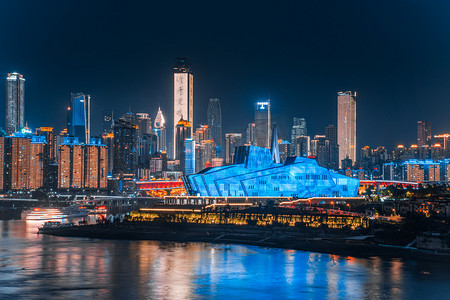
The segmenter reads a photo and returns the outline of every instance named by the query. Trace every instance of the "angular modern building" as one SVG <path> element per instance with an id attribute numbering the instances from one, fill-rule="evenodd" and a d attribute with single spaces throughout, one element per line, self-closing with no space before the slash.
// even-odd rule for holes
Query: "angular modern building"
<path id="1" fill-rule="evenodd" d="M 25 120 L 24 115 L 25 105 L 24 101 L 25 91 L 25 80 L 21 74 L 15 73 L 9 73 L 7 77 L 6 88 L 6 134 L 10 135 L 22 129 L 25 125 Z"/>
<path id="2" fill-rule="evenodd" d="M 173 69 L 174 75 L 174 115 L 173 119 L 174 125 L 174 140 L 173 138 L 174 143 L 173 148 L 175 157 L 177 147 L 179 147 L 176 143 L 176 128 L 179 120 L 183 119 L 191 123 L 192 125 L 195 124 L 193 118 L 194 118 L 193 103 L 193 75 L 191 69 L 191 62 L 189 58 L 185 57 L 181 57 L 175 59 L 175 65 Z M 192 138 L 192 131 L 190 136 Z"/>
<path id="3" fill-rule="evenodd" d="M 338 124 L 337 129 L 338 133 L 339 157 L 339 163 L 340 167 L 343 159 L 349 158 L 352 162 L 354 164 L 356 160 L 356 92 L 347 91 L 345 92 L 338 92 L 338 117 L 337 115 Z"/>
<path id="4" fill-rule="evenodd" d="M 70 136 L 77 137 L 81 143 L 88 143 L 90 136 L 90 95 L 86 95 L 82 93 L 71 93 L 71 103 L 68 108 L 67 115 L 68 119 L 67 122 L 67 126 L 68 132 Z"/>
<path id="5" fill-rule="evenodd" d="M 315 160 L 301 157 L 289 157 L 284 164 L 274 163 L 270 149 L 251 146 L 243 146 L 236 148 L 235 160 L 233 165 L 205 169 L 197 173 L 183 178 L 186 189 L 190 195 L 197 196 L 221 197 L 225 196 L 250 197 L 285 197 L 289 196 L 301 198 L 314 197 L 353 197 L 357 195 L 359 184 L 359 180 L 339 174 L 319 166 Z"/>

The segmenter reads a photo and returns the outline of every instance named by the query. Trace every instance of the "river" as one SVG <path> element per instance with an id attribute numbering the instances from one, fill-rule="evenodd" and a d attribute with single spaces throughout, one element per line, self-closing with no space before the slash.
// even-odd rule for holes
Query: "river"
<path id="1" fill-rule="evenodd" d="M 299 251 L 239 245 L 199 243 L 183 243 L 143 241 L 105 240 L 82 238 L 67 238 L 39 235 L 35 234 L 40 223 L 20 221 L 0 221 L 0 299 L 79 299 L 84 298 L 109 299 L 323 299 L 450 299 L 450 265 L 423 261 L 407 261 L 400 259 L 387 260 L 376 257 L 365 259 Z"/>

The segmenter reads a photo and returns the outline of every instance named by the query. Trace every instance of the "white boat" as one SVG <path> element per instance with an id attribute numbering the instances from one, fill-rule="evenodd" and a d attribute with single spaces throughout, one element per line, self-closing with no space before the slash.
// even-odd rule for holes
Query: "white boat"
<path id="1" fill-rule="evenodd" d="M 54 220 L 72 218 L 76 218 L 83 217 L 87 216 L 88 212 L 87 208 L 81 207 L 76 207 L 54 208 L 40 208 L 36 207 L 31 210 L 25 211 L 22 214 L 22 219 L 31 220 Z"/>

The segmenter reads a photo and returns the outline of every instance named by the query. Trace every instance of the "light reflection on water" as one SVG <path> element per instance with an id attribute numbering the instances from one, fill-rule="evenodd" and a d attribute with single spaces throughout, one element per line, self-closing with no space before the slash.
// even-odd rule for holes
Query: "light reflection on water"
<path id="1" fill-rule="evenodd" d="M 299 251 L 264 248 L 250 246 L 198 243 L 178 243 L 143 241 L 100 240 L 94 239 L 57 237 L 37 235 L 36 231 L 41 222 L 9 221 L 0 221 L 0 299 L 37 299 L 93 297 L 102 299 L 186 299 L 210 297 L 244 299 L 254 298 L 269 299 L 411 299 L 418 298 L 443 299 L 448 296 L 449 265 L 429 262 L 407 262 L 400 260 L 383 260 L 379 258 L 361 259 Z"/>

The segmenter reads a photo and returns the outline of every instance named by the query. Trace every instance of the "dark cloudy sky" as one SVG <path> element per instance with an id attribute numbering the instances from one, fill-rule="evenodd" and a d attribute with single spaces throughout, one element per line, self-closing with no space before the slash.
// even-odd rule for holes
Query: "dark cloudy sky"
<path id="1" fill-rule="evenodd" d="M 280 135 L 287 137 L 294 116 L 306 117 L 310 135 L 321 134 L 327 124 L 336 123 L 336 92 L 342 90 L 356 90 L 358 94 L 358 144 L 375 146 L 402 143 L 409 144 L 415 141 L 417 120 L 432 120 L 434 133 L 450 132 L 450 1 L 444 1 L 222 1 L 195 2 L 189 1 L 23 1 L 0 1 L 0 76 L 5 79 L 7 72 L 21 72 L 26 78 L 26 117 L 30 127 L 53 126 L 62 130 L 65 120 L 65 108 L 70 100 L 70 92 L 81 91 L 91 94 L 94 124 L 100 132 L 102 108 L 111 108 L 120 111 L 149 112 L 153 119 L 160 104 L 170 123 L 172 112 L 172 67 L 175 56 L 188 56 L 192 58 L 194 75 L 195 120 L 206 121 L 206 106 L 210 96 L 221 99 L 225 132 L 241 130 L 253 119 L 252 109 L 255 101 L 271 95 L 274 118 L 280 126 Z M 5 85 L 0 83 L 1 114 L 4 121 Z"/>

